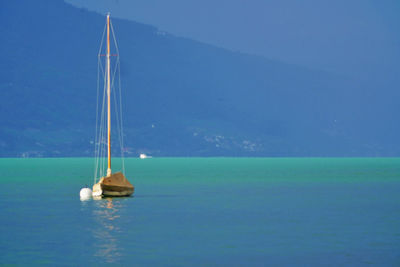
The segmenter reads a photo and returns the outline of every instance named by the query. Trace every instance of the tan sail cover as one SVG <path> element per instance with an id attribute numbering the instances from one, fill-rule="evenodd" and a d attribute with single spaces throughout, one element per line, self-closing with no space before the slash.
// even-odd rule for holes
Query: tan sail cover
<path id="1" fill-rule="evenodd" d="M 127 196 L 131 195 L 134 191 L 134 187 L 133 186 L 125 177 L 121 172 L 118 172 L 106 177 L 102 177 L 98 183 L 93 186 L 93 193 L 99 193 L 104 196 Z"/>
<path id="2" fill-rule="evenodd" d="M 124 186 L 130 187 L 133 188 L 132 184 L 128 181 L 122 173 L 123 172 L 117 172 L 108 177 L 104 177 L 99 181 L 103 180 L 103 184 L 105 185 Z"/>

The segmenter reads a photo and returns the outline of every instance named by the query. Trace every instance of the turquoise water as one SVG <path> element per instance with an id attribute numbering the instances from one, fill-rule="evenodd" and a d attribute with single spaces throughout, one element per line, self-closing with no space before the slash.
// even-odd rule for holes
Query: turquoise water
<path id="1" fill-rule="evenodd" d="M 0 264 L 33 265 L 87 265 L 162 266 L 348 266 L 400 266 L 400 158 L 339 159 L 329 158 L 280 159 L 276 158 L 180 158 L 126 159 L 127 176 L 136 186 L 135 197 L 84 201 L 79 200 L 79 190 L 86 184 L 92 184 L 93 160 L 84 158 L 68 158 L 64 159 L 0 159 L 1 181 L 2 188 L 0 196 Z"/>

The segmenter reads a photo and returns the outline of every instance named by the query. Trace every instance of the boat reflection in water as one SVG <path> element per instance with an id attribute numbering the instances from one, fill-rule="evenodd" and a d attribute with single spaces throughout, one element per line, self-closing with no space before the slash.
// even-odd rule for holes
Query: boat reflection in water
<path id="1" fill-rule="evenodd" d="M 121 234 L 121 230 L 118 225 L 118 219 L 120 218 L 119 211 L 122 206 L 122 199 L 118 199 L 106 198 L 98 201 L 94 201 L 94 207 L 93 211 L 95 222 L 93 230 L 93 235 L 95 242 L 95 254 L 94 256 L 99 258 L 99 263 L 114 263 L 118 261 L 122 255 L 122 247 L 118 241 Z"/>

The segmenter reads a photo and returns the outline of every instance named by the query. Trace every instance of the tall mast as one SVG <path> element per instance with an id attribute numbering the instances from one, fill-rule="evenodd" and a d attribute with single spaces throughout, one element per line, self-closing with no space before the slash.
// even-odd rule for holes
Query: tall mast
<path id="1" fill-rule="evenodd" d="M 108 161 L 107 176 L 111 176 L 111 116 L 110 112 L 111 110 L 110 105 L 111 103 L 110 98 L 111 93 L 109 92 L 111 91 L 110 84 L 110 15 L 108 12 L 107 17 L 107 53 L 106 57 L 107 61 L 107 83 L 108 113 Z"/>

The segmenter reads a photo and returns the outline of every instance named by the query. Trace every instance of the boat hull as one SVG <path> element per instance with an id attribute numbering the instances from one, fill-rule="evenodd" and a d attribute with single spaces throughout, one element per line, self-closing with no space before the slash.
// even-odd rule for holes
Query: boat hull
<path id="1" fill-rule="evenodd" d="M 118 197 L 129 196 L 134 193 L 134 187 L 125 177 L 120 171 L 116 173 L 109 175 L 111 176 L 102 177 L 98 183 L 93 186 L 93 197 Z"/>

